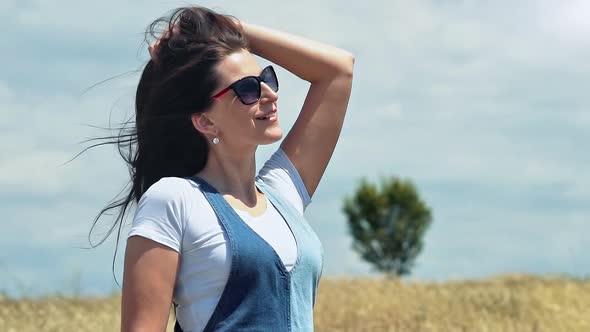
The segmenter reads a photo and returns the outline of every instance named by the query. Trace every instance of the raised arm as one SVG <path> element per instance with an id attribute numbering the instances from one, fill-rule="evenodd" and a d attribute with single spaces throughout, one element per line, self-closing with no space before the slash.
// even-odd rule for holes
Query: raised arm
<path id="1" fill-rule="evenodd" d="M 269 28 L 241 22 L 252 52 L 283 67 L 302 79 L 311 83 L 309 90 L 299 115 L 293 127 L 282 142 L 281 146 L 300 174 L 310 196 L 314 193 L 332 155 L 340 134 L 351 91 L 353 75 L 354 56 L 347 51 L 315 41 Z"/>

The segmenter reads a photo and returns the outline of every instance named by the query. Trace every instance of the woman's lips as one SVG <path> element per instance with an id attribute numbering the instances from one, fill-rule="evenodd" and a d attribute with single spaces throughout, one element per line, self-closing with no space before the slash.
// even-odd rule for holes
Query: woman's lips
<path id="1" fill-rule="evenodd" d="M 272 122 L 276 121 L 277 117 L 277 110 L 273 110 L 262 117 L 257 117 L 256 120 L 263 121 L 268 121 Z"/>

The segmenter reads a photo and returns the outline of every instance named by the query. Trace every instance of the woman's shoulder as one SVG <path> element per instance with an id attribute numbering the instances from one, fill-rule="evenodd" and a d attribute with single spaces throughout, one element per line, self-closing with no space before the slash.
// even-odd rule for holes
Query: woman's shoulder
<path id="1" fill-rule="evenodd" d="M 181 253 L 192 248 L 191 243 L 198 243 L 198 239 L 215 227 L 216 221 L 215 214 L 196 183 L 187 178 L 175 177 L 164 177 L 151 185 L 141 197 L 134 218 L 129 236 L 140 235 L 166 245 Z"/>
<path id="2" fill-rule="evenodd" d="M 311 203 L 311 199 L 300 175 L 286 153 L 279 147 L 265 163 L 258 173 L 257 179 L 283 195 L 294 205 L 301 214 L 303 214 L 307 206 Z"/>
<path id="3" fill-rule="evenodd" d="M 144 193 L 140 199 L 139 204 L 141 206 L 146 204 L 164 206 L 171 206 L 182 209 L 184 213 L 191 210 L 195 204 L 202 205 L 206 199 L 198 188 L 198 184 L 187 178 L 179 177 L 163 177 L 150 186 Z"/>
<path id="4" fill-rule="evenodd" d="M 176 201 L 180 202 L 184 197 L 186 192 L 190 187 L 187 180 L 177 177 L 163 177 L 154 183 L 145 191 L 141 197 L 140 201 L 150 200 L 165 201 Z"/>
<path id="5" fill-rule="evenodd" d="M 186 226 L 186 214 L 189 209 L 187 206 L 187 194 L 188 184 L 182 178 L 170 177 L 166 177 L 160 179 L 153 184 L 144 192 L 139 201 L 128 237 L 135 235 L 142 236 L 181 252 L 183 247 L 182 243 L 183 233 Z"/>

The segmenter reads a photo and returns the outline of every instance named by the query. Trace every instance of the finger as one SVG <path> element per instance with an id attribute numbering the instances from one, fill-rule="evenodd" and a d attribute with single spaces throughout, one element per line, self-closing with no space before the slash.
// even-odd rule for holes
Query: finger
<path id="1" fill-rule="evenodd" d="M 148 50 L 152 59 L 156 56 L 157 51 L 160 46 L 160 41 L 165 38 L 170 38 L 171 33 L 171 29 L 166 29 L 162 34 L 160 38 L 158 39 L 153 43 L 148 46 Z M 179 31 L 179 27 L 177 24 L 173 26 L 172 33 L 178 33 Z"/>
<path id="2" fill-rule="evenodd" d="M 157 41 L 153 43 L 148 46 L 148 50 L 151 58 L 154 58 L 156 54 L 156 50 L 157 50 L 159 44 L 159 40 L 157 40 Z"/>

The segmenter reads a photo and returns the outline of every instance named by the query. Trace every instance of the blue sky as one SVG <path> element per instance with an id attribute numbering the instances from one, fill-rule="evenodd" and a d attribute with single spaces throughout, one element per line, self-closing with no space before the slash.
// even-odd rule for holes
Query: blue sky
<path id="1" fill-rule="evenodd" d="M 324 244 L 326 255 L 324 276 L 374 275 L 351 249 L 346 223 L 341 210 L 343 198 L 352 192 L 363 175 L 375 181 L 382 174 L 412 179 L 435 216 L 411 280 L 445 280 L 484 277 L 504 273 L 521 272 L 586 276 L 590 274 L 587 251 L 590 246 L 590 155 L 585 144 L 590 141 L 590 62 L 590 5 L 583 1 L 446 1 L 321 1 L 297 1 L 278 5 L 276 1 L 206 1 L 198 3 L 247 20 L 343 47 L 356 55 L 354 85 L 344 129 L 333 158 L 306 214 Z M 114 237 L 97 249 L 85 250 L 86 237 L 94 216 L 126 183 L 127 170 L 113 147 L 93 149 L 70 163 L 60 167 L 85 146 L 77 142 L 106 133 L 85 125 L 107 126 L 131 116 L 138 73 L 149 57 L 141 36 L 146 26 L 154 19 L 189 2 L 167 1 L 23 1 L 9 0 L 0 2 L 0 29 L 4 31 L 0 65 L 0 171 L 0 210 L 4 220 L 0 240 L 0 290 L 15 296 L 79 290 L 85 293 L 102 294 L 116 288 L 111 273 Z M 294 122 L 309 85 L 279 67 L 281 125 L 286 132 Z M 261 146 L 257 158 L 259 167 L 279 145 Z M 102 84 L 83 94 L 84 90 L 105 79 L 128 72 L 132 72 Z M 121 278 L 123 240 L 115 271 Z M 103 218 L 99 228 L 104 230 L 111 219 Z"/>

